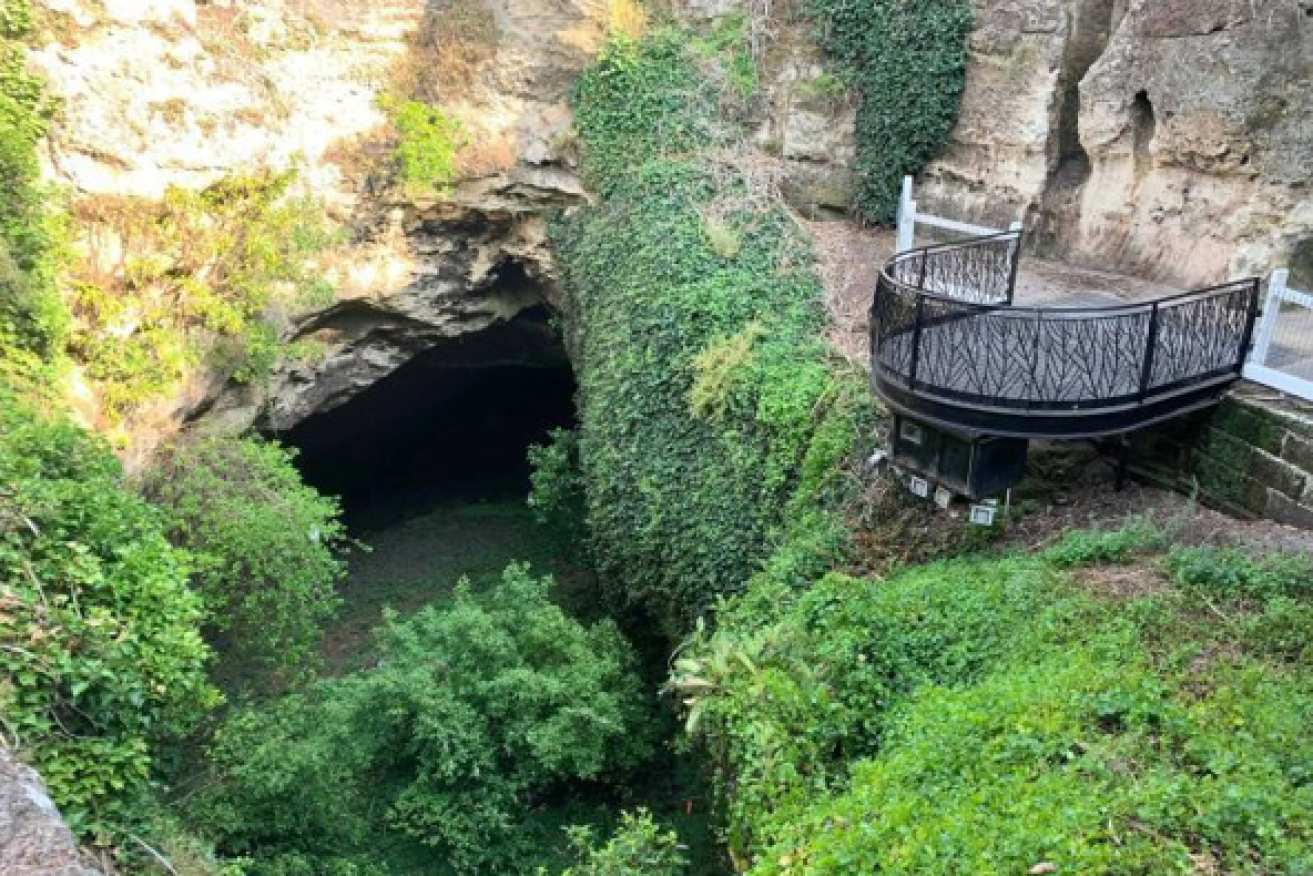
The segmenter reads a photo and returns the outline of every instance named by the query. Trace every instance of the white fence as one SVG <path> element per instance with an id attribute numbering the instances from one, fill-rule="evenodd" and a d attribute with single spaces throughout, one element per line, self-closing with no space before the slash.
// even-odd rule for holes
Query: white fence
<path id="1" fill-rule="evenodd" d="M 1313 294 L 1292 289 L 1288 286 L 1289 274 L 1288 270 L 1278 270 L 1272 275 L 1267 301 L 1256 332 L 1253 350 L 1244 372 L 1246 378 L 1305 399 L 1313 400 Z"/>
<path id="2" fill-rule="evenodd" d="M 907 175 L 904 179 L 899 203 L 897 225 L 896 252 L 901 253 L 914 249 L 916 225 L 922 225 L 974 237 L 990 236 L 1004 233 L 1006 231 L 1022 231 L 1024 226 L 1021 221 L 1014 222 L 1006 229 L 999 229 L 965 223 L 920 212 L 913 196 L 913 178 Z"/>

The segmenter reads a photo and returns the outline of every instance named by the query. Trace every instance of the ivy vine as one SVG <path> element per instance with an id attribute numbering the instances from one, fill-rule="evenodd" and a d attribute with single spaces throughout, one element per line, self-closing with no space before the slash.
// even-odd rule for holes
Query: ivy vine
<path id="1" fill-rule="evenodd" d="M 825 312 L 808 239 L 778 202 L 758 191 L 734 158 L 736 137 L 718 103 L 723 93 L 684 31 L 659 29 L 640 42 L 616 39 L 578 83 L 574 104 L 585 173 L 600 197 L 597 206 L 576 212 L 556 227 L 555 244 L 566 286 L 572 359 L 580 382 L 578 452 L 592 554 L 617 605 L 641 607 L 678 633 L 718 596 L 738 589 L 784 546 L 806 542 L 809 558 L 841 542 L 840 526 L 821 510 L 863 428 L 868 398 L 861 380 L 834 367 L 823 339 Z M 778 570 L 797 569 L 802 560 L 772 561 Z"/>
<path id="2" fill-rule="evenodd" d="M 814 20 L 822 47 L 845 67 L 860 96 L 857 118 L 858 176 L 857 209 L 873 222 L 891 222 L 895 217 L 902 176 L 916 173 L 941 150 L 957 119 L 965 87 L 966 65 L 966 38 L 974 22 L 970 0 L 805 0 L 805 11 Z"/>
<path id="3" fill-rule="evenodd" d="M 41 183 L 37 145 L 44 136 L 55 107 L 40 79 L 28 71 L 26 45 L 34 24 L 32 5 L 26 0 L 0 0 L 0 377 L 11 380 L 35 377 L 46 368 L 42 363 L 58 351 L 68 330 L 68 317 L 54 287 L 58 230 L 53 212 L 48 209 L 48 193 Z"/>

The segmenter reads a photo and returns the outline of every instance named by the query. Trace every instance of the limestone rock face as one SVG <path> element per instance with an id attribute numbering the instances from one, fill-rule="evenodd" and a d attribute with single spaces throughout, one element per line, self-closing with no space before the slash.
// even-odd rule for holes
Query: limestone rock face
<path id="1" fill-rule="evenodd" d="M 48 160 L 53 178 L 81 194 L 160 196 L 168 184 L 198 188 L 238 169 L 298 164 L 308 187 L 338 203 L 349 173 L 328 159 L 332 147 L 381 126 L 383 118 L 374 101 L 390 64 L 406 51 L 405 36 L 416 26 L 423 9 L 422 0 L 397 0 L 388 4 L 283 3 L 279 0 L 198 4 L 193 0 L 53 0 L 49 13 L 51 40 L 32 57 L 64 105 L 49 142 Z M 333 14 L 331 30 L 322 16 L 331 5 Z"/>
<path id="2" fill-rule="evenodd" d="M 544 210 L 580 202 L 585 196 L 567 148 L 572 121 L 565 97 L 579 70 L 592 61 L 604 32 L 606 0 L 392 0 L 370 4 L 331 0 L 49 0 L 34 62 L 64 106 L 46 145 L 47 174 L 76 200 L 108 196 L 160 197 L 169 185 L 198 189 L 226 175 L 261 168 L 297 167 L 300 186 L 323 202 L 350 241 L 326 257 L 323 269 L 338 289 L 338 302 L 323 314 L 290 314 L 284 326 L 285 339 L 313 341 L 314 356 L 290 362 L 258 393 L 232 385 L 221 375 L 200 367 L 172 395 L 137 412 L 123 435 L 127 465 L 136 469 L 159 441 L 203 413 L 215 428 L 243 428 L 255 422 L 285 427 L 368 386 L 436 338 L 480 330 L 540 302 L 555 277 L 545 245 Z M 461 182 L 442 203 L 416 203 L 386 185 L 387 125 L 378 101 L 382 94 L 414 95 L 438 104 L 461 122 L 466 143 L 458 159 Z M 95 387 L 78 383 L 70 392 L 87 422 L 99 424 Z M 96 235 L 84 233 L 83 246 L 96 246 Z"/>
<path id="3" fill-rule="evenodd" d="M 1313 261 L 1313 130 L 1307 122 L 1313 109 L 1313 2 L 1280 0 L 1260 4 L 1229 0 L 979 0 L 963 113 L 946 154 L 925 173 L 922 206 L 997 224 L 1026 215 L 1039 249 L 1079 264 L 1124 271 L 1185 285 L 1198 285 Z"/>
<path id="4" fill-rule="evenodd" d="M 65 825 L 39 777 L 34 771 L 16 762 L 8 751 L 0 745 L 0 871 L 7 876 L 101 876 L 98 872 L 82 864 L 73 835 Z"/>
<path id="5" fill-rule="evenodd" d="M 203 412 L 215 427 L 234 428 L 256 422 L 283 428 L 345 400 L 433 341 L 503 322 L 553 296 L 554 271 L 544 239 L 544 212 L 588 199 L 574 168 L 568 88 L 601 44 L 609 4 L 604 0 L 242 0 L 47 0 L 43 44 L 33 58 L 65 105 L 47 146 L 48 174 L 79 198 L 128 194 L 156 197 L 169 185 L 197 187 L 253 166 L 299 167 L 302 180 L 350 235 L 323 268 L 339 288 L 339 301 L 324 313 L 287 316 L 285 338 L 309 341 L 314 354 L 284 365 L 266 392 L 244 391 L 201 369 L 176 394 L 136 416 L 126 442 L 130 466 L 144 458 L 153 443 Z M 977 0 L 963 113 L 944 154 L 921 176 L 919 201 L 935 211 L 997 226 L 1025 216 L 1034 248 L 1073 262 L 1185 285 L 1203 284 L 1288 263 L 1313 275 L 1313 171 L 1312 0 Z M 840 215 L 852 201 L 855 97 L 839 91 L 796 8 L 768 0 L 671 0 L 676 14 L 708 26 L 729 15 L 743 16 L 755 49 L 759 86 L 746 107 L 756 149 L 793 205 L 806 215 Z M 469 140 L 460 157 L 461 185 L 444 203 L 411 203 L 380 181 L 388 137 L 378 96 L 399 91 L 430 99 L 461 120 Z M 82 398 L 94 422 L 95 387 L 80 387 Z"/>
<path id="6" fill-rule="evenodd" d="M 371 279 L 399 273 L 403 282 L 389 292 L 386 281 L 356 283 L 328 309 L 308 315 L 291 328 L 292 337 L 311 346 L 312 354 L 282 364 L 266 389 L 227 392 L 207 415 L 206 429 L 233 430 L 255 423 L 265 429 L 286 430 L 313 414 L 333 409 L 436 343 L 489 329 L 554 300 L 556 275 L 546 245 L 546 221 L 541 213 L 490 208 L 459 201 L 421 210 L 398 210 L 388 220 L 373 248 L 374 269 L 359 261 L 351 267 Z M 574 192 L 556 189 L 559 204 L 569 203 Z"/>
<path id="7" fill-rule="evenodd" d="M 1080 198 L 1080 218 L 1065 229 L 1065 249 L 1109 257 L 1135 272 L 1200 282 L 1219 280 L 1232 273 L 1266 272 L 1290 256 L 1302 240 L 1313 238 L 1313 203 L 1308 186 L 1313 177 L 1313 83 L 1313 18 L 1297 2 L 1243 3 L 1227 0 L 1140 0 L 1130 9 L 1101 60 L 1088 73 L 1081 90 L 1081 141 L 1090 157 L 1091 172 Z"/>

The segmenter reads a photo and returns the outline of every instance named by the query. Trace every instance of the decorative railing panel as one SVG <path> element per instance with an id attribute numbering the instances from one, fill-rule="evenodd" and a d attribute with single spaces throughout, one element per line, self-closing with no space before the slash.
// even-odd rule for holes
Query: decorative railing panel
<path id="1" fill-rule="evenodd" d="M 1004 304 L 1011 303 L 1019 254 L 1020 232 L 1009 232 L 963 243 L 947 244 L 915 250 L 896 257 L 887 268 L 892 278 L 901 284 L 954 300 L 986 304 Z"/>
<path id="2" fill-rule="evenodd" d="M 881 275 L 872 311 L 873 362 L 877 377 L 922 398 L 981 411 L 1070 413 L 1149 404 L 1206 383 L 1238 377 L 1253 329 L 1257 302 L 1257 281 L 1247 281 L 1141 304 L 1096 308 L 1010 307 L 1015 280 L 1017 236 L 1009 234 L 953 246 L 918 250 L 896 257 Z"/>
<path id="3" fill-rule="evenodd" d="M 1157 327 L 1154 356 L 1148 390 L 1170 388 L 1195 379 L 1231 370 L 1238 372 L 1245 359 L 1256 307 L 1257 285 L 1255 281 L 1229 285 L 1162 302 L 1157 307 Z"/>

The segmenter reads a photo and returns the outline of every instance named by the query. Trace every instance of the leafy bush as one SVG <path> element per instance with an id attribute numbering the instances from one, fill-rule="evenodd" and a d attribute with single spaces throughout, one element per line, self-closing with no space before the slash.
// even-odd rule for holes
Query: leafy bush
<path id="1" fill-rule="evenodd" d="M 1310 556 L 1274 553 L 1257 555 L 1231 548 L 1194 547 L 1174 549 L 1164 561 L 1168 572 L 1187 597 L 1202 601 L 1225 620 L 1225 626 L 1252 650 L 1293 664 L 1313 660 L 1313 560 Z M 1228 613 L 1220 612 L 1218 605 L 1228 607 Z"/>
<path id="2" fill-rule="evenodd" d="M 1313 817 L 1305 777 L 1313 745 L 1309 732 L 1309 685 L 1253 668 L 1222 670 L 1212 694 L 1178 693 L 1148 669 L 1132 636 L 1095 637 L 1083 647 L 1006 670 L 977 685 L 926 688 L 902 708 L 896 732 L 877 758 L 853 766 L 851 787 L 788 822 L 753 874 L 1002 874 L 1031 872 L 1046 863 L 1055 871 L 1102 876 L 1200 872 L 1308 873 L 1313 865 Z"/>
<path id="3" fill-rule="evenodd" d="M 370 851 L 385 846 L 445 863 L 454 873 L 532 872 L 527 823 L 534 810 L 570 783 L 619 779 L 649 751 L 633 652 L 609 622 L 588 628 L 569 618 L 548 599 L 549 579 L 535 580 L 524 566 L 511 566 L 496 589 L 476 596 L 462 583 L 449 605 L 430 607 L 407 621 L 393 621 L 382 631 L 376 668 L 320 683 L 304 692 L 234 716 L 219 732 L 211 753 L 219 780 L 200 803 L 198 815 L 226 851 L 256 857 L 255 875 L 297 873 L 288 861 L 303 859 L 318 867 L 303 872 L 334 872 L 324 861 L 370 861 Z"/>
<path id="4" fill-rule="evenodd" d="M 586 538 L 586 507 L 585 490 L 579 466 L 579 453 L 577 435 L 571 430 L 557 429 L 552 432 L 548 444 L 530 446 L 528 453 L 531 470 L 531 487 L 528 503 L 538 522 L 554 530 L 568 549 L 575 550 L 583 546 Z"/>
<path id="5" fill-rule="evenodd" d="M 809 526 L 842 477 L 841 465 L 861 436 L 870 403 L 861 378 L 835 370 L 822 337 L 824 314 L 809 242 L 781 206 L 752 189 L 752 181 L 712 147 L 732 140 L 718 110 L 718 89 L 688 56 L 688 34 L 657 28 L 643 41 L 611 40 L 597 65 L 582 76 L 573 97 L 586 177 L 603 198 L 598 207 L 580 210 L 556 227 L 555 240 L 567 297 L 569 341 L 580 387 L 578 443 L 593 551 L 607 591 L 618 604 L 644 606 L 677 630 L 722 593 L 741 588 L 775 549 Z M 722 217 L 738 234 L 732 261 L 707 236 L 706 215 Z"/>
<path id="6" fill-rule="evenodd" d="M 906 570 L 884 582 L 828 576 L 807 593 L 783 600 L 778 585 L 764 578 L 723 610 L 718 631 L 698 634 L 676 663 L 671 683 L 690 711 L 690 724 L 715 758 L 732 851 L 755 874 L 888 873 L 893 874 L 1024 873 L 1047 863 L 1059 873 L 1142 874 L 1180 871 L 1313 873 L 1313 802 L 1306 783 L 1313 750 L 1313 684 L 1282 662 L 1305 658 L 1310 605 L 1290 595 L 1273 596 L 1266 612 L 1241 620 L 1237 639 L 1169 593 L 1114 604 L 1074 590 L 1058 571 L 1085 559 L 1121 555 L 1104 549 L 1104 534 L 1083 535 L 1080 549 L 1031 558 L 1010 557 L 942 563 Z M 1265 590 L 1298 593 L 1290 583 Z"/>
<path id="7" fill-rule="evenodd" d="M 724 616 L 716 635 L 699 637 L 676 664 L 671 686 L 682 694 L 696 730 L 711 739 L 722 781 L 735 789 L 728 801 L 731 847 L 741 855 L 757 843 L 756 832 L 769 829 L 771 814 L 806 801 L 844 779 L 849 760 L 878 751 L 893 709 L 909 692 L 925 685 L 975 680 L 1011 656 L 1053 640 L 1071 619 L 1086 610 L 1078 600 L 1057 598 L 1063 592 L 1052 573 L 1035 561 L 941 563 L 912 570 L 881 584 L 834 575 L 823 578 L 780 614 L 779 599 L 766 595 L 758 611 L 740 604 Z"/>
<path id="8" fill-rule="evenodd" d="M 868 220 L 888 223 L 895 217 L 902 177 L 919 171 L 942 148 L 957 118 L 965 87 L 966 65 L 966 39 L 973 21 L 971 0 L 805 0 L 804 9 L 815 22 L 821 45 L 842 64 L 858 89 L 860 100 L 857 116 L 858 174 L 858 206 Z"/>
<path id="9" fill-rule="evenodd" d="M 463 128 L 459 121 L 436 106 L 420 101 L 401 101 L 390 99 L 383 104 L 397 132 L 398 138 L 395 155 L 398 176 L 407 196 L 411 198 L 441 198 L 447 196 L 458 175 L 456 158 L 464 140 Z"/>
<path id="10" fill-rule="evenodd" d="M 62 419 L 44 416 L 0 390 L 0 701 L 5 709 L 0 724 L 42 774 L 63 814 L 81 836 L 105 844 L 144 815 L 148 804 L 154 744 L 183 736 L 218 698 L 207 682 L 204 670 L 209 653 L 197 630 L 202 618 L 201 600 L 188 589 L 186 559 L 166 540 L 159 515 L 125 486 L 120 466 L 103 444 Z"/>
<path id="11" fill-rule="evenodd" d="M 640 810 L 636 813 L 623 813 L 619 829 L 606 843 L 598 846 L 592 830 L 586 827 L 571 828 L 569 832 L 572 847 L 579 859 L 578 863 L 564 871 L 562 876 L 677 876 L 685 872 L 687 863 L 681 850 L 677 835 L 672 831 L 663 831 L 648 812 Z"/>
<path id="12" fill-rule="evenodd" d="M 193 555 L 193 582 L 206 601 L 208 626 L 224 634 L 228 654 L 291 672 L 313 664 L 324 622 L 333 616 L 339 603 L 334 587 L 346 574 L 341 555 L 348 544 L 338 502 L 304 484 L 294 464 L 294 451 L 266 440 L 209 438 L 173 446 L 160 456 L 148 479 L 147 492 L 164 513 L 170 540 Z"/>
<path id="13" fill-rule="evenodd" d="M 1238 549 L 1195 547 L 1174 549 L 1168 556 L 1166 565 L 1175 582 L 1185 590 L 1228 602 L 1254 601 L 1264 603 L 1279 597 L 1313 599 L 1313 562 L 1306 556 L 1271 554 L 1258 556 Z"/>

